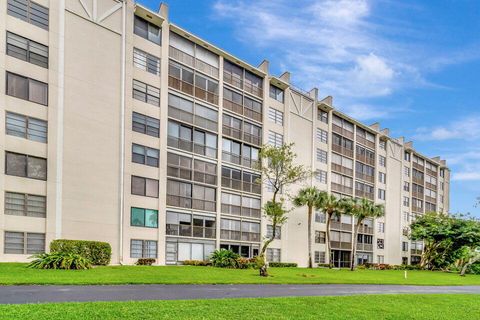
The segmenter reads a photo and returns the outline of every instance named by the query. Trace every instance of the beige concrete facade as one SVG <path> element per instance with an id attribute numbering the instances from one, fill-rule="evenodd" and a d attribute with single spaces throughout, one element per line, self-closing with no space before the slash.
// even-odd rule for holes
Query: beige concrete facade
<path id="1" fill-rule="evenodd" d="M 389 136 L 388 129 L 381 129 L 379 124 L 365 125 L 334 109 L 331 96 L 319 100 L 317 88 L 306 92 L 291 86 L 289 72 L 276 76 L 269 73 L 268 60 L 254 67 L 171 23 L 166 4 L 155 13 L 129 0 L 35 0 L 23 8 L 18 0 L 0 1 L 0 86 L 0 151 L 0 209 L 0 261 L 27 261 L 30 254 L 46 250 L 52 239 L 80 239 L 106 241 L 113 247 L 112 263 L 132 264 L 140 257 L 155 257 L 158 264 L 180 264 L 187 259 L 205 259 L 214 248 L 230 248 L 246 256 L 255 256 L 267 232 L 268 222 L 260 213 L 260 204 L 271 196 L 267 186 L 256 185 L 257 172 L 252 165 L 262 143 L 294 143 L 299 162 L 317 173 L 312 178 L 291 188 L 291 194 L 308 184 L 340 196 L 367 197 L 386 206 L 386 216 L 364 225 L 358 252 L 359 262 L 416 263 L 422 246 L 408 240 L 408 225 L 416 215 L 431 210 L 449 213 L 449 171 L 444 160 L 426 157 L 413 149 L 413 143 Z M 307 264 L 307 222 L 305 208 L 293 210 L 268 253 L 269 260 Z M 352 221 L 346 216 L 332 223 L 332 247 L 335 265 L 345 266 L 351 247 Z M 316 263 L 325 263 L 324 218 L 319 212 L 315 217 L 313 247 Z M 34 79 L 48 86 L 48 104 L 37 103 Z M 48 67 L 35 62 L 35 43 L 48 47 Z M 41 139 L 33 139 L 37 120 L 43 120 L 48 131 Z M 30 78 L 25 98 L 20 80 L 7 80 L 10 73 Z M 12 33 L 30 42 L 27 50 L 10 38 Z M 25 164 L 11 159 L 12 154 L 25 155 Z M 17 117 L 32 119 L 21 128 Z M 46 159 L 46 167 L 35 166 L 37 159 Z M 38 178 L 34 170 L 46 171 L 46 178 Z"/>

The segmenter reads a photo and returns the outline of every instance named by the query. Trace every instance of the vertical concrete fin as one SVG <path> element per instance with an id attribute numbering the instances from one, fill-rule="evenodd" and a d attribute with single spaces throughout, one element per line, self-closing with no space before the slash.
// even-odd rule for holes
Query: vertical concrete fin
<path id="1" fill-rule="evenodd" d="M 162 2 L 159 7 L 158 13 L 166 20 L 168 21 L 169 19 L 169 8 L 167 4 Z"/>
<path id="2" fill-rule="evenodd" d="M 290 72 L 287 71 L 283 73 L 279 78 L 289 84 L 290 84 L 291 76 Z"/>
<path id="3" fill-rule="evenodd" d="M 257 67 L 261 70 L 267 74 L 269 74 L 269 61 L 267 60 L 263 60 L 261 64 Z"/>

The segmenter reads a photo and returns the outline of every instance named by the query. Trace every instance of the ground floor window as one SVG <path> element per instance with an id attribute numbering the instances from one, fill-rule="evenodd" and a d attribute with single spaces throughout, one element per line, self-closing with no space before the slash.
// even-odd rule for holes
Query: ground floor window
<path id="1" fill-rule="evenodd" d="M 315 251 L 314 254 L 314 262 L 316 263 L 325 264 L 326 262 L 325 256 L 325 252 L 323 251 Z"/>
<path id="2" fill-rule="evenodd" d="M 356 257 L 357 265 L 362 265 L 368 263 L 372 263 L 373 261 L 373 255 L 370 253 L 366 253 L 360 252 L 356 254 Z"/>
<path id="3" fill-rule="evenodd" d="M 130 257 L 133 258 L 157 258 L 157 241 L 151 240 L 147 240 L 131 239 L 130 253 Z"/>
<path id="4" fill-rule="evenodd" d="M 208 260 L 211 255 L 215 249 L 215 241 L 198 241 L 186 239 L 182 239 L 168 238 L 166 244 L 166 264 L 174 264 L 181 263 L 186 260 Z"/>
<path id="5" fill-rule="evenodd" d="M 255 244 L 249 245 L 251 244 L 246 244 L 226 243 L 221 243 L 219 248 L 223 249 L 230 250 L 238 254 L 243 257 L 248 258 L 258 256 L 259 252 L 259 245 Z"/>
<path id="6" fill-rule="evenodd" d="M 30 233 L 9 231 L 5 231 L 4 236 L 4 254 L 32 254 L 41 253 L 45 252 L 45 233 Z"/>
<path id="7" fill-rule="evenodd" d="M 411 258 L 411 263 L 412 265 L 416 265 L 420 264 L 421 258 L 421 256 L 416 255 L 412 255 Z"/>
<path id="8" fill-rule="evenodd" d="M 384 256 L 382 255 L 377 255 L 377 263 L 382 264 L 384 264 Z"/>
<path id="9" fill-rule="evenodd" d="M 407 265 L 408 263 L 408 257 L 402 257 L 402 263 L 403 265 Z"/>
<path id="10" fill-rule="evenodd" d="M 268 248 L 267 250 L 266 257 L 268 262 L 280 262 L 281 260 L 281 249 L 272 248 Z"/>

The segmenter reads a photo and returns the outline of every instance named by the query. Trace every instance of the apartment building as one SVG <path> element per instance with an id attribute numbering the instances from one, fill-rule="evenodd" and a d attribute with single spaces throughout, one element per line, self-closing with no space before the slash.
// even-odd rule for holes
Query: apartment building
<path id="1" fill-rule="evenodd" d="M 245 257 L 258 255 L 262 239 L 273 231 L 261 211 L 262 203 L 271 197 L 269 187 L 259 182 L 260 173 L 255 167 L 262 144 L 279 145 L 293 141 L 299 162 L 316 172 L 310 179 L 291 188 L 290 193 L 310 184 L 341 197 L 365 197 L 385 205 L 386 216 L 364 224 L 358 237 L 358 262 L 417 263 L 423 244 L 408 240 L 408 226 L 417 215 L 430 211 L 449 212 L 449 171 L 444 160 L 427 157 L 414 150 L 412 142 L 390 137 L 387 129 L 381 129 L 379 124 L 365 125 L 334 108 L 331 96 L 319 100 L 317 88 L 307 92 L 292 86 L 288 71 L 277 77 L 269 73 L 269 63 L 265 60 L 257 68 L 168 21 L 168 6 L 162 4 L 157 13 L 129 0 L 8 0 L 0 2 L 0 156 L 5 158 L 0 167 L 0 261 L 27 261 L 31 254 L 46 251 L 51 240 L 60 238 L 106 241 L 112 245 L 112 263 L 132 264 L 140 257 L 156 258 L 159 264 L 179 264 L 188 259 L 205 259 L 217 248 L 231 249 Z M 307 266 L 307 225 L 305 208 L 292 210 L 286 224 L 282 225 L 267 254 L 269 261 L 297 262 L 300 266 Z M 334 265 L 347 267 L 351 254 L 353 223 L 351 217 L 343 216 L 332 222 L 331 246 Z M 314 222 L 313 243 L 315 263 L 325 263 L 325 216 L 317 211 Z"/>

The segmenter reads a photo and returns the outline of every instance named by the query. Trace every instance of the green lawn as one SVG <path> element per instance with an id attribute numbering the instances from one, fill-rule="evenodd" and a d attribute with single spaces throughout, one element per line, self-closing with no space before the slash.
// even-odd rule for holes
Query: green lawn
<path id="1" fill-rule="evenodd" d="M 281 284 L 319 284 L 323 283 L 368 284 L 400 284 L 423 285 L 480 285 L 480 275 L 469 275 L 461 278 L 458 274 L 426 271 L 408 271 L 408 278 L 404 280 L 404 271 L 391 270 L 385 271 L 359 270 L 352 272 L 348 270 L 291 268 L 270 268 L 271 277 L 266 278 L 258 277 L 258 270 L 238 270 L 207 267 L 185 266 L 117 266 L 99 267 L 89 270 L 68 271 L 64 270 L 39 270 L 26 268 L 26 264 L 16 263 L 0 263 L 0 285 L 27 284 L 155 284 L 260 284 L 264 283 Z"/>
<path id="2" fill-rule="evenodd" d="M 64 303 L 13 305 L 0 305 L 0 319 L 33 319 L 38 320 L 49 319 L 186 319 L 338 319 L 403 319 L 423 319 L 427 320 L 456 319 L 478 319 L 480 315 L 480 295 L 453 295 L 386 295 L 326 297 L 277 298 L 241 299 L 197 300 L 160 301 L 124 302 Z"/>

